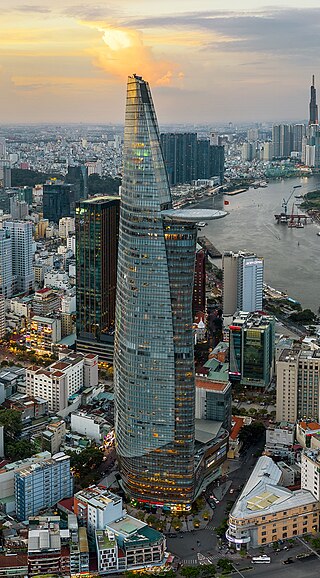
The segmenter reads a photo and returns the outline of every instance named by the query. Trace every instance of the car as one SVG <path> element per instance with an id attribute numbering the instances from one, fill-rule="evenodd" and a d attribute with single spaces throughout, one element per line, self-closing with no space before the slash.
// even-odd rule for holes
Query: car
<path id="1" fill-rule="evenodd" d="M 234 493 L 234 489 L 232 488 L 230 488 L 230 494 L 233 494 Z"/>
<path id="2" fill-rule="evenodd" d="M 294 563 L 294 560 L 292 558 L 288 558 L 288 559 L 282 561 L 282 564 L 290 564 Z"/>

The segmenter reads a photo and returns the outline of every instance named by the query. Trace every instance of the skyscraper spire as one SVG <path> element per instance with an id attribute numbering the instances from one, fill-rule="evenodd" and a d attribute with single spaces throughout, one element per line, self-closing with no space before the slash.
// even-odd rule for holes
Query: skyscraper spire
<path id="1" fill-rule="evenodd" d="M 316 100 L 316 96 L 315 79 L 314 75 L 312 75 L 312 79 L 311 92 L 309 110 L 309 125 L 319 124 L 318 123 L 318 108 Z"/>

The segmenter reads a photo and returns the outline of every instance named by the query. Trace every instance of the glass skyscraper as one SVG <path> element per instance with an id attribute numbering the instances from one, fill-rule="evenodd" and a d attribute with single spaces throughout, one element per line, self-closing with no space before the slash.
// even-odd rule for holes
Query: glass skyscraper
<path id="1" fill-rule="evenodd" d="M 77 330 L 77 350 L 87 353 L 97 353 L 103 361 L 112 361 L 114 338 L 118 242 L 120 202 L 119 197 L 103 196 L 80 201 L 76 208 L 76 264 Z"/>
<path id="2" fill-rule="evenodd" d="M 135 75 L 128 80 L 124 146 L 124 160 L 120 212 L 114 369 L 115 373 L 116 446 L 124 488 L 131 496 L 148 502 L 187 505 L 194 499 L 194 452 L 195 388 L 192 320 L 192 297 L 197 228 L 197 222 L 224 215 L 216 211 L 173 210 L 170 191 L 162 154 L 156 117 L 148 84 L 140 77 Z"/>

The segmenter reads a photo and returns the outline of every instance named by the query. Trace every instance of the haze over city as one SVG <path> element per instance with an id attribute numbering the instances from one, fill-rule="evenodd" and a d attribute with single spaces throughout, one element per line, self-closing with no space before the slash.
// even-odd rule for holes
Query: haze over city
<path id="1" fill-rule="evenodd" d="M 200 0 L 196 4 L 188 0 L 153 2 L 124 0 L 88 3 L 70 0 L 43 1 L 39 3 L 29 0 L 6 3 L 1 0 L 2 8 L 0 27 L 0 100 L 1 104 L 0 123 L 77 122 L 123 123 L 124 87 L 126 76 L 135 71 L 149 80 L 152 86 L 160 122 L 206 122 L 210 123 L 252 121 L 300 120 L 307 117 L 306 100 L 312 72 L 318 73 L 316 57 L 320 43 L 317 27 L 320 13 L 319 2 L 310 0 L 302 5 L 297 0 L 281 5 L 273 0 L 266 5 L 260 1 L 219 1 Z"/>

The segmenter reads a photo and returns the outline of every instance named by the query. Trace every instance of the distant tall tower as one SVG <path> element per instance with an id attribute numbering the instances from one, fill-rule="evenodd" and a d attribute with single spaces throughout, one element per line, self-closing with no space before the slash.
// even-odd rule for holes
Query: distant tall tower
<path id="1" fill-rule="evenodd" d="M 316 92 L 314 75 L 313 74 L 312 79 L 311 92 L 309 110 L 309 125 L 319 124 L 318 123 L 318 106 L 316 100 Z"/>

